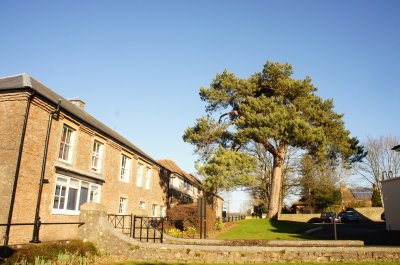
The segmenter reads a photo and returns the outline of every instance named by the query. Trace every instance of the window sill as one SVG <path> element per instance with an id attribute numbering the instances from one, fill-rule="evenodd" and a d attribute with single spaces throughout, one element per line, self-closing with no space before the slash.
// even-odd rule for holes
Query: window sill
<path id="1" fill-rule="evenodd" d="M 64 160 L 60 158 L 59 157 L 58 161 L 64 164 L 68 165 L 72 165 L 72 161 L 66 160 Z"/>
<path id="2" fill-rule="evenodd" d="M 51 213 L 53 215 L 63 215 L 74 216 L 78 216 L 80 213 L 80 211 L 68 210 L 57 210 L 53 209 Z"/>

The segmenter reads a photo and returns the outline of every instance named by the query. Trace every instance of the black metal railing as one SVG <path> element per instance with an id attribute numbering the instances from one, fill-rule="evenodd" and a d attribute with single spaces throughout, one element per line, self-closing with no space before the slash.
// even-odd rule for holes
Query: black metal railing
<path id="1" fill-rule="evenodd" d="M 78 225 L 78 227 L 85 224 L 84 222 L 41 222 L 40 220 L 36 223 L 16 223 L 4 224 L 0 224 L 0 227 L 6 226 L 4 227 L 19 226 L 35 226 L 37 230 L 36 240 L 34 241 L 30 241 L 30 243 L 41 243 L 41 241 L 39 239 L 39 235 L 40 229 L 42 225 Z M 4 242 L 4 245 L 7 246 L 8 244 L 8 240 Z"/>
<path id="2" fill-rule="evenodd" d="M 163 243 L 164 220 L 164 218 L 134 216 L 133 227 L 133 238 L 139 239 L 140 241 L 145 240 L 148 242 L 151 240 L 156 243 L 156 240 L 160 240 L 161 243 Z"/>
<path id="3" fill-rule="evenodd" d="M 164 223 L 165 218 L 157 217 L 147 217 L 132 215 L 119 215 L 109 214 L 108 217 L 109 222 L 117 229 L 121 229 L 122 233 L 126 234 L 133 238 L 143 241 L 150 242 L 150 241 L 163 243 L 163 239 Z"/>
<path id="4" fill-rule="evenodd" d="M 108 216 L 108 220 L 115 228 L 120 229 L 123 234 L 129 234 L 130 237 L 132 237 L 132 225 L 133 215 L 115 215 L 109 214 Z"/>
<path id="5" fill-rule="evenodd" d="M 222 218 L 222 222 L 226 223 L 227 222 L 232 222 L 240 220 L 244 220 L 245 218 L 245 216 L 244 216 L 238 215 L 240 216 L 227 216 Z"/>

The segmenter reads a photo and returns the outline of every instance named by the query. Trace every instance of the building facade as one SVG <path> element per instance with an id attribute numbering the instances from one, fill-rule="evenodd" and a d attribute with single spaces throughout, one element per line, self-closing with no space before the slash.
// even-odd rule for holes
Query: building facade
<path id="1" fill-rule="evenodd" d="M 0 224 L 34 223 L 38 216 L 42 224 L 40 228 L 40 239 L 44 241 L 74 238 L 77 234 L 77 224 L 55 224 L 53 223 L 78 222 L 79 207 L 85 202 L 92 201 L 105 205 L 109 214 L 133 214 L 145 216 L 165 216 L 167 202 L 168 180 L 160 175 L 161 165 L 133 144 L 85 112 L 83 102 L 79 100 L 68 101 L 28 75 L 22 74 L 0 79 L 0 118 L 2 122 L 0 129 L 0 190 Z M 0 234 L 9 244 L 18 243 L 26 243 L 33 237 L 33 225 L 12 225 L 10 226 L 0 226 Z"/>
<path id="2" fill-rule="evenodd" d="M 182 170 L 176 163 L 171 160 L 158 160 L 157 162 L 161 165 L 167 170 L 166 174 L 169 180 L 169 197 L 168 195 L 169 202 L 169 206 L 173 206 L 179 204 L 187 204 L 196 203 L 199 196 L 202 196 L 202 189 L 201 182 L 197 178 L 190 174 Z"/>
<path id="3" fill-rule="evenodd" d="M 207 206 L 212 214 L 213 218 L 212 220 L 214 221 L 219 218 L 222 219 L 223 205 L 223 198 L 215 194 L 205 194 L 202 186 L 202 182 L 192 175 L 186 172 L 179 167 L 174 161 L 170 160 L 158 160 L 157 162 L 162 165 L 165 178 L 169 179 L 168 184 L 169 189 L 168 194 L 168 207 L 171 208 L 178 205 L 183 204 L 197 204 L 200 197 L 207 196 L 208 198 L 207 202 Z"/>
<path id="4" fill-rule="evenodd" d="M 400 177 L 393 177 L 381 181 L 385 215 L 386 223 L 386 229 L 389 231 L 400 231 L 400 213 L 399 209 L 400 195 Z"/>

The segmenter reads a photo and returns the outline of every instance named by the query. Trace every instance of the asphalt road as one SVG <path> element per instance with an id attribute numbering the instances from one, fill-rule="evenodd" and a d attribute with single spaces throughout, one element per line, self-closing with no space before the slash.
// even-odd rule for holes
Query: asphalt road
<path id="1" fill-rule="evenodd" d="M 386 231 L 385 222 L 372 222 L 370 223 L 339 223 L 336 225 L 337 229 L 337 236 L 338 240 L 363 240 L 365 245 L 376 246 L 400 246 L 400 231 Z M 333 224 L 321 224 L 322 229 L 309 234 L 318 239 L 330 240 L 334 240 L 334 233 Z"/>

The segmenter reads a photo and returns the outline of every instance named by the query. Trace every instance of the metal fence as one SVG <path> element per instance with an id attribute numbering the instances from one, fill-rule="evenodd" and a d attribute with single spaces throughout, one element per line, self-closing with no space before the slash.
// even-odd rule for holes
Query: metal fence
<path id="1" fill-rule="evenodd" d="M 44 225 L 78 225 L 78 227 L 85 224 L 84 222 L 41 222 L 39 219 L 38 223 L 16 223 L 4 224 L 0 224 L 0 227 L 22 226 L 35 226 L 37 227 L 37 231 L 33 234 L 33 237 L 31 241 L 28 242 L 30 243 L 41 243 L 41 241 L 39 239 L 39 235 L 41 226 Z M 6 247 L 8 244 L 8 239 L 9 238 L 5 239 L 4 244 Z"/>
<path id="2" fill-rule="evenodd" d="M 245 218 L 245 216 L 227 216 L 222 218 L 222 222 L 226 223 L 227 222 L 232 222 L 240 220 L 244 220 Z"/>
<path id="3" fill-rule="evenodd" d="M 147 217 L 132 215 L 119 215 L 109 214 L 108 217 L 109 222 L 116 228 L 121 230 L 122 233 L 128 235 L 133 238 L 143 241 L 149 242 L 150 241 L 155 242 L 159 242 L 163 243 L 163 236 L 164 224 L 165 218 L 155 217 Z"/>

